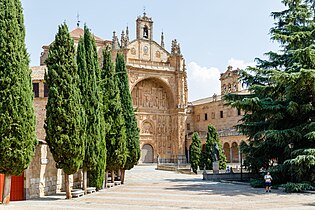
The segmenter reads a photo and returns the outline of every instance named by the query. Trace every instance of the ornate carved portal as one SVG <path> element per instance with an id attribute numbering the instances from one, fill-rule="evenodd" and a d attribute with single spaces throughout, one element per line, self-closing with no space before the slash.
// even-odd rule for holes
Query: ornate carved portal
<path id="1" fill-rule="evenodd" d="M 140 129 L 140 141 L 142 145 L 150 144 L 153 148 L 155 156 L 159 155 L 160 158 L 164 158 L 168 159 L 173 158 L 177 155 L 176 140 L 177 139 L 176 132 L 178 124 L 173 122 L 176 121 L 176 116 L 171 114 L 172 98 L 171 100 L 172 94 L 167 91 L 166 85 L 162 83 L 159 79 L 150 78 L 150 79 L 143 80 L 136 84 L 132 91 L 133 105 L 138 108 L 136 114 L 138 122 L 138 125 Z M 142 159 L 144 161 L 146 160 Z"/>

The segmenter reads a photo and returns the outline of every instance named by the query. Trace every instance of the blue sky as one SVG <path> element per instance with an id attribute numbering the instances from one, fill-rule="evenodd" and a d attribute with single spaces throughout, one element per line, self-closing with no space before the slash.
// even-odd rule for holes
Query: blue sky
<path id="1" fill-rule="evenodd" d="M 42 47 L 53 41 L 58 25 L 66 21 L 70 30 L 76 28 L 77 14 L 80 13 L 81 27 L 85 22 L 94 34 L 104 39 L 111 39 L 113 30 L 119 34 L 128 24 L 131 40 L 135 38 L 135 22 L 138 15 L 142 15 L 144 8 L 148 16 L 152 17 L 154 24 L 154 38 L 159 44 L 161 31 L 164 32 L 166 49 L 170 51 L 171 45 L 171 40 L 176 39 L 180 42 L 182 54 L 186 60 L 188 77 L 189 101 L 211 96 L 215 93 L 220 94 L 219 74 L 225 71 L 229 64 L 236 68 L 243 68 L 248 65 L 252 65 L 256 57 L 262 58 L 265 52 L 278 49 L 278 44 L 270 41 L 269 31 L 275 22 L 269 14 L 273 11 L 281 11 L 284 7 L 279 0 L 221 0 L 217 1 L 211 0 L 136 0 L 107 1 L 97 0 L 92 1 L 76 0 L 56 0 L 52 1 L 22 0 L 24 11 L 26 31 L 26 43 L 31 60 L 31 66 L 39 65 L 39 59 Z"/>

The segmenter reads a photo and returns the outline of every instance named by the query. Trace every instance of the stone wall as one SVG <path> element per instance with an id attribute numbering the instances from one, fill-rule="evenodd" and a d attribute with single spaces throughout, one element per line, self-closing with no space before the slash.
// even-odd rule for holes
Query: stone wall
<path id="1" fill-rule="evenodd" d="M 57 177 L 57 170 L 55 166 L 55 162 L 50 152 L 47 144 L 41 142 L 37 145 L 35 155 L 29 167 L 25 172 L 25 176 L 26 178 L 25 183 L 26 199 L 41 197 L 41 196 L 54 194 L 56 193 Z"/>

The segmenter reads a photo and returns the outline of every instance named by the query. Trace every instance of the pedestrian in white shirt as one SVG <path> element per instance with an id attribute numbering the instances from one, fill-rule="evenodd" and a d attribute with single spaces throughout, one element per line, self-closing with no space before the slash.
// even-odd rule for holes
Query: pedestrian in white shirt
<path id="1" fill-rule="evenodd" d="M 271 192 L 270 187 L 271 189 L 271 184 L 272 178 L 270 174 L 270 172 L 266 172 L 268 173 L 264 176 L 265 184 L 265 188 L 266 192 Z"/>

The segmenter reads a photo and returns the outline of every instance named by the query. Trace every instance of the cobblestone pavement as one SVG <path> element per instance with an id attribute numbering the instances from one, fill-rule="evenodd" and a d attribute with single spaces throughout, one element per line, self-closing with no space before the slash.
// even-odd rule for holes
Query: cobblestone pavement
<path id="1" fill-rule="evenodd" d="M 288 194 L 278 190 L 274 190 L 270 193 L 266 193 L 261 189 L 254 189 L 247 185 L 243 185 L 205 181 L 201 180 L 201 175 L 192 175 L 180 174 L 175 172 L 155 170 L 155 165 L 149 166 L 137 166 L 133 169 L 127 172 L 125 185 L 119 186 L 81 197 L 70 200 L 65 200 L 65 195 L 47 196 L 39 199 L 15 202 L 11 202 L 9 206 L 0 206 L 0 209 L 28 210 L 71 209 L 115 209 L 123 210 L 132 209 L 136 210 L 153 209 L 165 209 L 169 210 L 178 209 L 262 209 L 290 209 L 294 210 L 299 209 L 315 209 L 315 194 Z"/>

